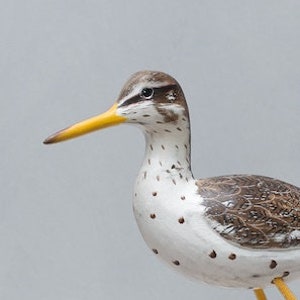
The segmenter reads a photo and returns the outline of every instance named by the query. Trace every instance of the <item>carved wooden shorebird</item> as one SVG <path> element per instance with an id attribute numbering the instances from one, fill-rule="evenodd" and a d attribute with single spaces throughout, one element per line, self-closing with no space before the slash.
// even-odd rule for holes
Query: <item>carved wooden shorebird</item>
<path id="1" fill-rule="evenodd" d="M 142 71 L 133 75 L 124 86 L 116 103 L 105 113 L 64 129 L 45 139 L 44 144 L 55 143 L 79 136 L 89 132 L 122 123 L 129 123 L 139 126 L 144 132 L 146 139 L 145 157 L 135 184 L 133 204 L 136 221 L 145 241 L 154 254 L 182 273 L 203 282 L 229 287 L 241 287 L 253 289 L 258 300 L 266 299 L 263 289 L 272 283 L 276 285 L 285 298 L 290 300 L 296 299 L 284 282 L 300 276 L 300 189 L 290 184 L 267 177 L 251 175 L 240 175 L 224 176 L 195 180 L 191 171 L 190 150 L 190 124 L 188 108 L 182 89 L 176 80 L 165 73 L 152 71 Z"/>

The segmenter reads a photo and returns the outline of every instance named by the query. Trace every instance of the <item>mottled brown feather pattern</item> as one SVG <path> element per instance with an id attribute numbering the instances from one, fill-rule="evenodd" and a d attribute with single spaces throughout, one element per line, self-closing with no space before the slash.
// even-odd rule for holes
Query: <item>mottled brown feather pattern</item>
<path id="1" fill-rule="evenodd" d="M 130 94 L 136 85 L 142 82 L 145 82 L 145 87 L 147 86 L 147 82 L 150 85 L 154 83 L 160 82 L 164 83 L 165 86 L 172 85 L 179 85 L 177 81 L 175 79 L 168 75 L 162 72 L 152 71 L 140 71 L 135 73 L 128 79 L 121 91 L 118 99 L 121 99 L 125 97 Z"/>
<path id="2" fill-rule="evenodd" d="M 251 175 L 235 175 L 231 176 L 223 176 L 199 180 L 196 183 L 198 187 L 198 192 L 204 199 L 203 203 L 206 207 L 205 212 L 208 222 L 216 232 L 229 241 L 244 247 L 256 248 L 258 249 L 300 247 L 300 189 L 290 184 L 274 179 L 268 177 Z"/>

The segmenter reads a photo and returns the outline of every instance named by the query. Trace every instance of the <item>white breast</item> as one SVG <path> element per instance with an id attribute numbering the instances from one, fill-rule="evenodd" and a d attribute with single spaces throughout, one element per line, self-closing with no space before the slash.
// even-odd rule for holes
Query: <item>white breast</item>
<path id="1" fill-rule="evenodd" d="M 143 237 L 148 246 L 155 254 L 169 265 L 188 276 L 204 282 L 231 287 L 263 287 L 270 284 L 273 278 L 290 272 L 288 280 L 299 276 L 299 266 L 295 266 L 295 255 L 300 261 L 300 253 L 292 250 L 288 256 L 286 252 L 274 251 L 252 251 L 229 243 L 210 228 L 204 217 L 204 208 L 201 204 L 202 199 L 197 193 L 197 189 L 194 178 L 179 175 L 180 169 L 163 170 L 159 163 L 155 168 L 155 161 L 150 162 L 151 168 L 148 163 L 144 164 L 136 181 L 133 204 L 136 220 Z"/>

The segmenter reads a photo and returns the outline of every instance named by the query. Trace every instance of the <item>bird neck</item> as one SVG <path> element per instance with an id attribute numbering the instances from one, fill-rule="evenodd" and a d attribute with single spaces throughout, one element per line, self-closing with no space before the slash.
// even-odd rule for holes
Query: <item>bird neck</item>
<path id="1" fill-rule="evenodd" d="M 144 128 L 145 137 L 146 139 L 146 148 L 143 166 L 152 166 L 147 170 L 153 170 L 162 174 L 170 173 L 174 174 L 175 173 L 182 178 L 189 179 L 193 178 L 191 169 L 190 128 L 188 121 L 183 122 L 177 124 L 169 123 L 164 124 L 163 128 L 160 126 L 149 128 Z"/>

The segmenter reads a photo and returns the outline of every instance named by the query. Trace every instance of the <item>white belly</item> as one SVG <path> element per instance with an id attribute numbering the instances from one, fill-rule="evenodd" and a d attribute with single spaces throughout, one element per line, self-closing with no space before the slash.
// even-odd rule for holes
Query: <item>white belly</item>
<path id="1" fill-rule="evenodd" d="M 268 286 L 274 278 L 285 276 L 285 279 L 289 280 L 300 276 L 300 250 L 267 251 L 263 250 L 249 250 L 229 243 L 212 230 L 206 222 L 203 214 L 204 208 L 201 204 L 202 199 L 197 193 L 197 188 L 192 178 L 187 182 L 185 178 L 174 177 L 170 174 L 166 174 L 157 179 L 156 174 L 145 174 L 141 172 L 135 186 L 133 206 L 137 223 L 145 241 L 155 254 L 175 269 L 188 276 L 207 283 L 231 287 L 242 287 L 251 288 Z"/>

